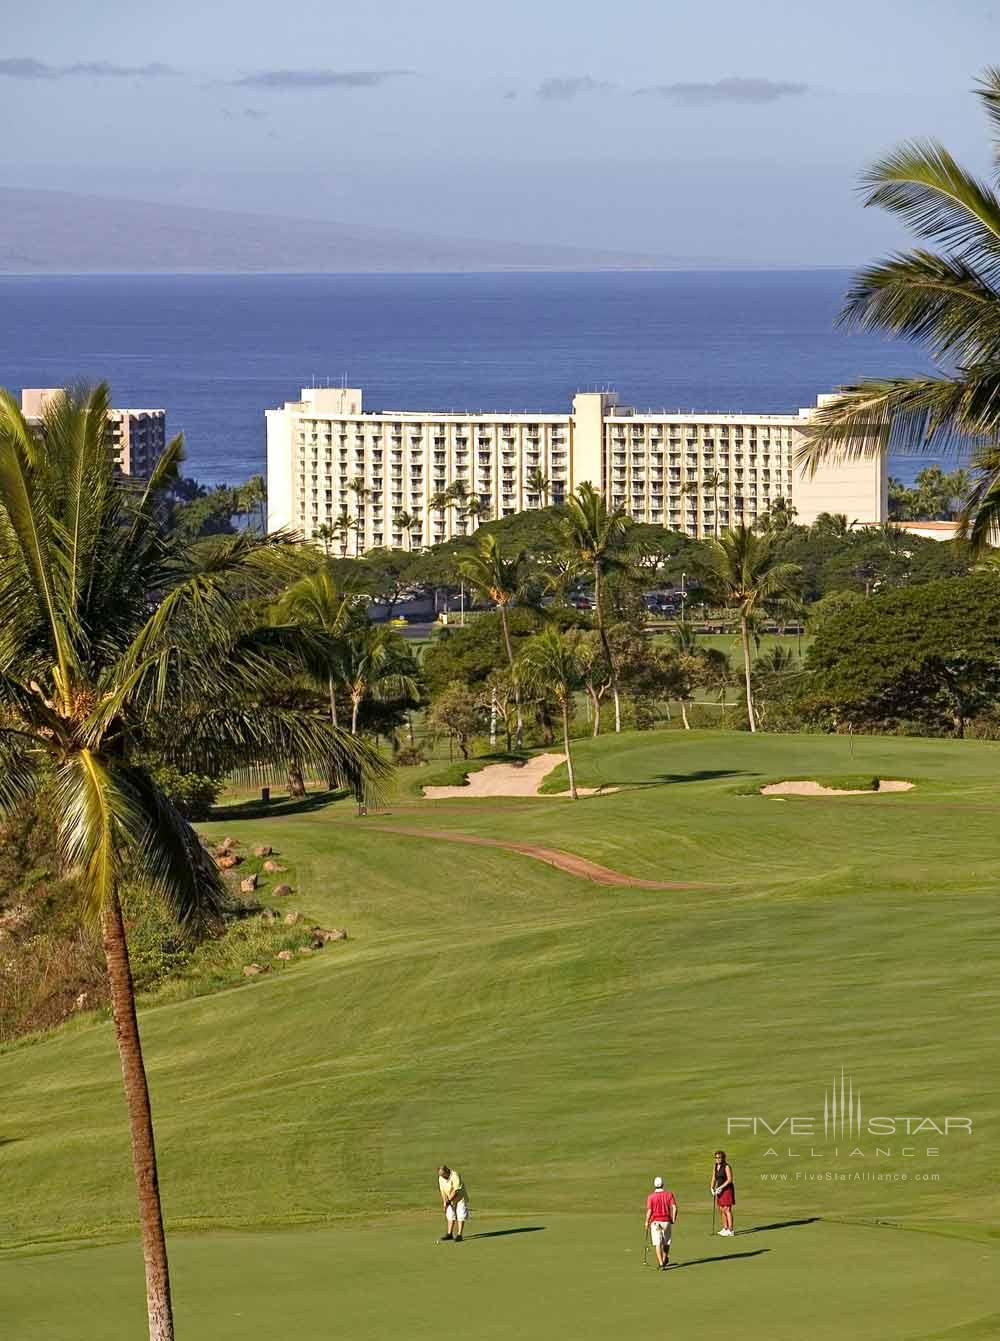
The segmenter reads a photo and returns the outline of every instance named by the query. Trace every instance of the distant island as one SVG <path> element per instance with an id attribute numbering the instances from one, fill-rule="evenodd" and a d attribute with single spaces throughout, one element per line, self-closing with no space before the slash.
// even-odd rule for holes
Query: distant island
<path id="1" fill-rule="evenodd" d="M 661 269 L 713 264 L 709 258 L 682 258 L 539 244 L 434 237 L 405 231 L 352 226 L 337 222 L 183 206 L 43 190 L 0 188 L 0 274 L 78 273 L 288 272 L 476 272 L 505 269 L 563 271 Z"/>

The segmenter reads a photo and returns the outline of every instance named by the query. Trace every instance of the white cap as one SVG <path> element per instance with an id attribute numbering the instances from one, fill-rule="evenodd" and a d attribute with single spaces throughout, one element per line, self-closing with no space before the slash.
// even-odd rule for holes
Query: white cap
<path id="1" fill-rule="evenodd" d="M 662 1188 L 663 1184 L 663 1180 L 661 1176 L 654 1177 L 654 1188 Z"/>

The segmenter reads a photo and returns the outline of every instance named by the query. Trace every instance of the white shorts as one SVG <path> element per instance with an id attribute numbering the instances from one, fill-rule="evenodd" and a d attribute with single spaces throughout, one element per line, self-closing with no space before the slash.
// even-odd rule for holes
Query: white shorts
<path id="1" fill-rule="evenodd" d="M 469 1216 L 469 1207 L 466 1198 L 461 1198 L 454 1207 L 450 1202 L 447 1204 L 445 1212 L 448 1223 L 450 1224 L 456 1219 L 460 1222 L 465 1222 Z"/>
<path id="2" fill-rule="evenodd" d="M 663 1222 L 653 1221 L 650 1226 L 651 1241 L 654 1247 L 664 1246 L 669 1247 L 671 1242 L 672 1228 L 672 1222 Z"/>

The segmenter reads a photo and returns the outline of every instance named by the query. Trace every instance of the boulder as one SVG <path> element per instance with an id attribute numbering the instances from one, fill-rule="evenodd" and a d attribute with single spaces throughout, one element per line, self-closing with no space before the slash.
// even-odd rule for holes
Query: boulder
<path id="1" fill-rule="evenodd" d="M 253 849 L 253 855 L 258 858 L 267 857 L 271 856 L 273 850 L 270 845 L 256 845 Z"/>
<path id="2" fill-rule="evenodd" d="M 309 955 L 313 953 L 313 948 L 309 946 L 300 946 L 298 949 L 298 953 L 302 955 Z"/>
<path id="3" fill-rule="evenodd" d="M 243 975 L 250 977 L 255 976 L 263 972 L 262 966 L 256 962 L 243 967 Z"/>
<path id="4" fill-rule="evenodd" d="M 266 908 L 260 913 L 259 917 L 262 922 L 268 924 L 274 923 L 278 919 L 279 913 L 275 910 Z"/>
<path id="5" fill-rule="evenodd" d="M 276 956 L 277 960 L 287 961 L 293 959 L 293 951 L 285 949 L 278 952 Z"/>
<path id="6" fill-rule="evenodd" d="M 228 852 L 221 855 L 216 858 L 217 864 L 221 870 L 229 870 L 234 868 L 242 862 L 242 857 L 237 854 Z"/>
<path id="7" fill-rule="evenodd" d="M 270 874 L 282 872 L 287 869 L 276 862 L 271 860 L 268 860 L 263 863 L 263 871 Z"/>
<path id="8" fill-rule="evenodd" d="M 86 1007 L 88 999 L 88 993 L 84 990 L 75 998 L 74 1005 L 74 1010 L 81 1010 Z"/>
<path id="9" fill-rule="evenodd" d="M 290 911 L 285 913 L 284 918 L 284 924 L 289 926 L 294 925 L 301 921 L 302 915 L 299 911 Z"/>
<path id="10" fill-rule="evenodd" d="M 288 896 L 293 892 L 291 886 L 286 884 L 279 884 L 273 888 L 272 893 L 274 897 L 284 897 Z"/>
<path id="11" fill-rule="evenodd" d="M 323 943 L 346 940 L 349 938 L 346 929 L 337 928 L 331 929 L 317 927 L 313 929 L 316 937 Z"/>
<path id="12" fill-rule="evenodd" d="M 256 874 L 252 874 L 240 880 L 240 889 L 242 893 L 251 893 L 256 890 L 258 878 Z"/>

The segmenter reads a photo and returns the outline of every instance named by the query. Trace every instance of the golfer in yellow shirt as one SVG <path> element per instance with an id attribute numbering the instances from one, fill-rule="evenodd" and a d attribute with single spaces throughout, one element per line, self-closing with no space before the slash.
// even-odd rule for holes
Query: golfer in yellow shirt
<path id="1" fill-rule="evenodd" d="M 443 1209 L 446 1217 L 447 1231 L 442 1237 L 441 1241 L 462 1242 L 464 1226 L 469 1214 L 468 1196 L 460 1174 L 446 1165 L 441 1165 L 438 1171 L 438 1180 Z"/>

